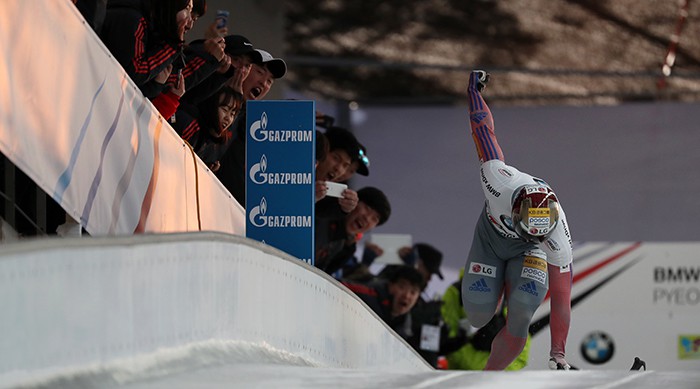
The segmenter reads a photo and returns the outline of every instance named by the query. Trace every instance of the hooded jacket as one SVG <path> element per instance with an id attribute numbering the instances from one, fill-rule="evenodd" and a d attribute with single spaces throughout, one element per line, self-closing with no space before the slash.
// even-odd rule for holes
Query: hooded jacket
<path id="1" fill-rule="evenodd" d="M 149 2 L 138 0 L 110 0 L 108 4 L 105 19 L 101 33 L 101 40 L 135 83 L 148 98 L 156 97 L 162 90 L 162 86 L 151 81 L 171 63 L 180 53 L 182 44 L 178 42 L 169 42 L 162 38 L 154 29 L 148 16 Z"/>

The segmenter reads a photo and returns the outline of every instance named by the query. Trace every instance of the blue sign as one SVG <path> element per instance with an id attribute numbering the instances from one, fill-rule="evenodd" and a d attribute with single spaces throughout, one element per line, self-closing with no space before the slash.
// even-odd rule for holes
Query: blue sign
<path id="1" fill-rule="evenodd" d="M 311 101 L 248 101 L 246 111 L 247 125 L 246 160 L 247 177 L 246 184 L 246 236 L 282 250 L 312 265 L 314 264 L 315 172 L 315 103 Z"/>

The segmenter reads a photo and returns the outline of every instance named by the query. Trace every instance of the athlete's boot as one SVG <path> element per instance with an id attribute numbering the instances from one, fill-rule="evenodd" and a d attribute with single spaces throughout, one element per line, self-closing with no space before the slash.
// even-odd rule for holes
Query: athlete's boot
<path id="1" fill-rule="evenodd" d="M 573 366 L 569 365 L 566 361 L 560 362 L 556 361 L 554 358 L 550 358 L 548 364 L 549 368 L 552 370 L 579 370 L 579 369 Z"/>

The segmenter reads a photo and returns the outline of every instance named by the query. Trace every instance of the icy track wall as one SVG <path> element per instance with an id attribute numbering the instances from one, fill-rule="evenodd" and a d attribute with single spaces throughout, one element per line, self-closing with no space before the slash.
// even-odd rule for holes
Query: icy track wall
<path id="1" fill-rule="evenodd" d="M 0 383 L 22 382 L 29 377 L 51 376 L 52 372 L 63 370 L 79 371 L 87 367 L 188 345 L 202 345 L 235 341 L 264 348 L 284 359 L 281 363 L 328 367 L 408 369 L 413 371 L 432 370 L 414 351 L 348 290 L 327 275 L 276 249 L 244 238 L 216 233 L 191 233 L 109 238 L 69 239 L 48 239 L 10 245 L 0 251 L 0 309 L 4 318 L 0 323 Z"/>

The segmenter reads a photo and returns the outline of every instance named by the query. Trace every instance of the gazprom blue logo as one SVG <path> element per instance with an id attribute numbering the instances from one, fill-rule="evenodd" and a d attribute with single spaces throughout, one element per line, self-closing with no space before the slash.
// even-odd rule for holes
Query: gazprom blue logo
<path id="1" fill-rule="evenodd" d="M 268 117 L 266 112 L 262 112 L 260 120 L 254 121 L 249 128 L 250 135 L 252 139 L 258 142 L 313 142 L 314 133 L 313 130 L 278 129 L 270 130 L 267 129 L 268 121 Z"/>
<path id="2" fill-rule="evenodd" d="M 252 182 L 259 185 L 309 185 L 313 184 L 313 180 L 312 173 L 308 172 L 267 172 L 268 168 L 268 157 L 263 153 L 259 162 L 250 167 L 249 177 Z"/>
<path id="3" fill-rule="evenodd" d="M 249 216 L 250 223 L 256 227 L 281 228 L 309 228 L 313 226 L 311 216 L 301 215 L 267 215 L 268 209 L 267 200 L 262 196 L 260 203 L 251 209 Z"/>

